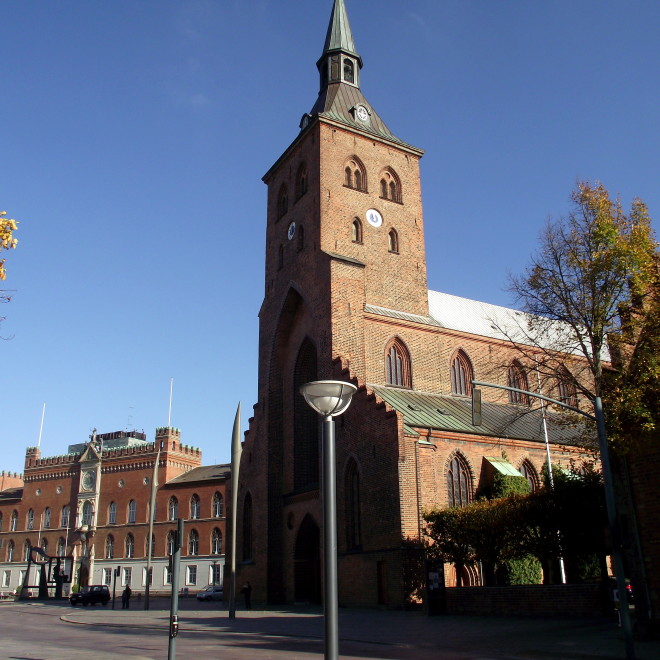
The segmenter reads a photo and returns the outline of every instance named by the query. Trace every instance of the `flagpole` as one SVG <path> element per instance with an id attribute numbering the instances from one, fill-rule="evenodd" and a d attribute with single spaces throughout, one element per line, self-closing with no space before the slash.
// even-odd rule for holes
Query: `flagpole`
<path id="1" fill-rule="evenodd" d="M 42 412 L 40 426 L 39 435 L 38 440 L 37 447 L 40 448 L 40 446 L 42 435 L 44 420 L 46 403 L 44 402 L 42 406 Z"/>
<path id="2" fill-rule="evenodd" d="M 151 565 L 152 561 L 153 533 L 153 527 L 155 508 L 157 485 L 158 487 L 158 469 L 160 453 L 160 447 L 159 445 L 154 465 L 152 477 L 150 502 L 149 513 L 149 528 L 147 540 L 147 557 L 146 578 L 144 606 L 144 610 L 149 610 L 150 581 Z"/>
<path id="3" fill-rule="evenodd" d="M 168 428 L 170 428 L 171 419 L 172 401 L 173 379 L 172 377 L 170 380 L 170 393 L 169 397 L 168 418 Z"/>
<path id="4" fill-rule="evenodd" d="M 238 491 L 240 461 L 242 450 L 240 431 L 240 419 L 241 405 L 239 401 L 235 418 L 232 437 L 231 468 L 231 490 L 232 498 L 231 521 L 231 552 L 230 585 L 229 618 L 232 619 L 236 617 L 236 559 L 237 545 L 236 541 L 237 519 Z"/>

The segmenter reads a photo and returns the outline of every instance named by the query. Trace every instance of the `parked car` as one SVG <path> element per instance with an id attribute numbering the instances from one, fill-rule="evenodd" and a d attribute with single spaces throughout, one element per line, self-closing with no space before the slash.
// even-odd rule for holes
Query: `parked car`
<path id="1" fill-rule="evenodd" d="M 100 603 L 104 606 L 106 606 L 110 599 L 109 587 L 105 585 L 87 585 L 77 592 L 71 594 L 69 599 L 72 606 L 80 603 L 84 606 Z"/>
<path id="2" fill-rule="evenodd" d="M 197 593 L 196 598 L 200 601 L 223 600 L 224 591 L 223 590 L 223 585 L 209 585 L 199 592 Z"/>

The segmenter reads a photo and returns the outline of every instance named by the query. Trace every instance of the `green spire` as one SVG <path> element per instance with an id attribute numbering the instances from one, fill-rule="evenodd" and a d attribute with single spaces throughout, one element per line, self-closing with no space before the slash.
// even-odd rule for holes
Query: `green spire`
<path id="1" fill-rule="evenodd" d="M 332 51 L 339 51 L 356 56 L 362 66 L 361 58 L 356 51 L 345 5 L 344 0 L 335 0 L 326 37 L 322 59 Z"/>

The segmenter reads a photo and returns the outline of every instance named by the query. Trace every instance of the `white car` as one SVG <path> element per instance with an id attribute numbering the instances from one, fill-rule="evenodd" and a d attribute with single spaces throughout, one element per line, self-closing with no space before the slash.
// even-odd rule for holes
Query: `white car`
<path id="1" fill-rule="evenodd" d="M 202 601 L 216 600 L 218 601 L 223 600 L 223 585 L 209 585 L 201 591 L 196 594 L 197 600 Z"/>

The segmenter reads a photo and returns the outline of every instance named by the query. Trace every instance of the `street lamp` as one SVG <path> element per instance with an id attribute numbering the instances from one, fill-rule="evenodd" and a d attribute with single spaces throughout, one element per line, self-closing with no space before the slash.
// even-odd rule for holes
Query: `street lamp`
<path id="1" fill-rule="evenodd" d="M 324 573 L 324 596 L 325 660 L 338 660 L 338 600 L 337 555 L 336 488 L 335 430 L 333 417 L 342 414 L 349 406 L 353 395 L 358 389 L 348 382 L 327 380 L 310 382 L 300 386 L 300 391 L 308 405 L 323 417 L 322 447 L 323 451 L 322 465 L 323 485 Z"/>

